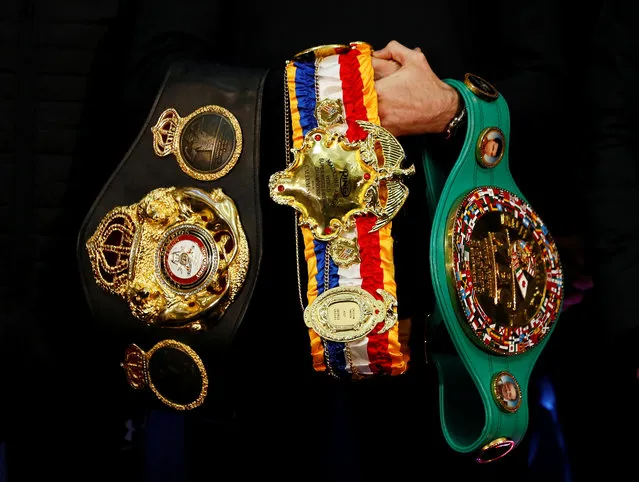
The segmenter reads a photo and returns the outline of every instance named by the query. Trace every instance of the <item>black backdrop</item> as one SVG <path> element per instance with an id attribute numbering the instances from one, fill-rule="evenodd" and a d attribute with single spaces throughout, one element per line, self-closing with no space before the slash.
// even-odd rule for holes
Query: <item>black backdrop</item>
<path id="1" fill-rule="evenodd" d="M 108 344 L 92 331 L 75 274 L 75 235 L 84 212 L 82 206 L 95 195 L 95 186 L 84 190 L 78 171 L 104 180 L 113 166 L 92 161 L 110 153 L 118 160 L 131 142 L 130 131 L 102 123 L 103 113 L 121 104 L 119 73 L 135 28 L 128 13 L 135 2 L 64 0 L 6 0 L 0 9 L 0 274 L 0 344 L 2 348 L 0 434 L 7 442 L 9 482 L 40 471 L 45 463 L 64 478 L 82 472 L 74 467 L 89 464 L 108 474 L 111 469 L 120 476 L 130 470 L 133 481 L 140 453 L 124 451 L 125 421 L 140 414 L 127 406 L 129 392 L 103 391 L 102 387 L 121 386 L 121 373 L 100 365 L 100 352 L 109 350 Z M 565 203 L 550 220 L 555 233 L 579 241 L 584 237 L 581 218 L 570 207 L 570 199 L 581 189 L 581 162 L 584 156 L 583 119 L 580 86 L 583 67 L 590 59 L 589 39 L 597 5 L 590 9 L 564 9 L 564 48 L 570 53 L 567 78 L 556 79 L 565 85 L 564 103 L 557 103 L 557 113 L 547 115 L 559 120 L 561 134 L 554 142 L 565 162 L 565 169 L 555 183 Z M 593 324 L 588 300 L 562 315 L 562 323 L 539 365 L 562 381 L 556 385 L 560 412 L 575 474 L 587 473 L 590 444 L 582 437 L 584 420 L 574 411 L 591 388 L 575 364 L 555 353 L 560 344 L 574 347 L 576 360 L 583 342 L 571 329 L 572 323 Z M 529 199 L 544 212 L 544 192 L 532 178 L 527 185 L 524 173 L 518 173 Z M 128 122 L 140 122 L 140 116 L 131 115 Z"/>

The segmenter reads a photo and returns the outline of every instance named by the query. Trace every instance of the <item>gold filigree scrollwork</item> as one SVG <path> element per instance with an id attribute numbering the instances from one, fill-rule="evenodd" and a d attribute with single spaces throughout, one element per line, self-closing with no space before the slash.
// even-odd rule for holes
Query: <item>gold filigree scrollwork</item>
<path id="1" fill-rule="evenodd" d="M 170 187 L 154 189 L 136 204 L 116 207 L 106 215 L 86 244 L 96 283 L 109 293 L 118 295 L 126 300 L 133 315 L 148 324 L 171 327 L 203 328 L 203 321 L 221 317 L 238 293 L 245 280 L 249 262 L 248 244 L 235 203 L 218 188 L 208 192 L 199 189 Z"/>

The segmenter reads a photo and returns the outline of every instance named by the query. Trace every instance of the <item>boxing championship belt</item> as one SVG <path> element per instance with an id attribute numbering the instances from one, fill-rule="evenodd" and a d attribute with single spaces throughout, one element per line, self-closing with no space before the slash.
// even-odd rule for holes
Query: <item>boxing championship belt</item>
<path id="1" fill-rule="evenodd" d="M 143 128 L 89 210 L 79 233 L 78 260 L 87 299 L 96 321 L 118 335 L 116 339 L 127 338 L 120 361 L 129 384 L 177 410 L 188 410 L 224 399 L 224 381 L 229 367 L 228 350 L 248 306 L 257 276 L 262 251 L 258 177 L 260 113 L 265 72 L 260 70 L 236 69 L 204 64 L 174 64 L 166 77 Z"/>
<path id="2" fill-rule="evenodd" d="M 443 323 L 455 348 L 451 350 L 431 351 L 439 374 L 440 416 L 444 435 L 449 445 L 458 452 L 475 454 L 479 463 L 497 460 L 514 448 L 524 438 L 528 423 L 528 382 L 534 366 L 556 325 L 563 301 L 563 273 L 556 245 L 546 226 L 518 189 L 508 167 L 509 113 L 506 101 L 492 85 L 475 75 L 467 74 L 464 81 L 445 80 L 458 90 L 467 110 L 467 131 L 461 152 L 448 176 L 444 176 L 427 152 L 423 158 L 429 199 L 435 201 L 430 246 L 430 265 L 437 307 L 429 322 L 428 333 L 436 333 Z"/>
<path id="3" fill-rule="evenodd" d="M 285 92 L 287 158 L 285 169 L 272 174 L 269 183 L 270 195 L 275 202 L 292 208 L 303 244 L 308 276 L 306 291 L 308 306 L 303 306 L 301 285 L 300 292 L 304 322 L 308 328 L 314 370 L 341 379 L 362 379 L 383 375 L 395 376 L 406 372 L 409 355 L 399 338 L 391 220 L 409 196 L 401 177 L 414 173 L 414 165 L 404 169 L 401 164 L 405 157 L 402 146 L 391 134 L 380 126 L 371 57 L 371 46 L 362 42 L 354 42 L 349 45 L 328 45 L 315 47 L 299 53 L 286 63 L 284 84 Z"/>

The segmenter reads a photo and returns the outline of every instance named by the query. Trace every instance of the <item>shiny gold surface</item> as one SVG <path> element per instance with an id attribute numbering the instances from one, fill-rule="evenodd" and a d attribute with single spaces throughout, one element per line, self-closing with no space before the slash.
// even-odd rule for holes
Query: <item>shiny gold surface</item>
<path id="1" fill-rule="evenodd" d="M 484 350 L 507 356 L 518 355 L 536 346 L 549 332 L 558 315 L 563 295 L 563 274 L 556 246 L 546 227 L 535 211 L 514 193 L 494 186 L 481 186 L 471 191 L 452 204 L 447 221 L 445 243 L 446 274 L 451 297 L 456 299 L 454 310 L 471 340 Z"/>
<path id="2" fill-rule="evenodd" d="M 347 268 L 356 263 L 360 263 L 361 261 L 357 239 L 348 239 L 341 236 L 330 241 L 328 245 L 328 250 L 329 254 L 336 265 L 343 268 Z"/>
<path id="3" fill-rule="evenodd" d="M 86 244 L 96 283 L 109 293 L 120 296 L 126 300 L 133 315 L 148 324 L 168 327 L 202 329 L 205 325 L 204 321 L 221 317 L 239 291 L 246 277 L 249 263 L 248 243 L 234 202 L 218 188 L 208 192 L 199 189 L 170 187 L 152 190 L 139 203 L 114 208 L 103 219 Z M 179 252 L 180 239 L 185 247 L 197 248 L 195 252 Z"/>
<path id="4" fill-rule="evenodd" d="M 374 213 L 378 219 L 372 230 L 377 230 L 391 221 L 408 196 L 408 188 L 401 182 L 400 177 L 415 173 L 414 165 L 404 170 L 400 165 L 405 156 L 402 146 L 390 133 L 376 124 L 360 121 L 359 125 L 369 133 L 364 141 L 350 144 L 344 136 L 319 127 L 308 132 L 301 147 L 294 150 L 294 162 L 283 171 L 276 172 L 270 178 L 269 189 L 272 199 L 277 203 L 291 206 L 300 212 L 300 224 L 308 226 L 316 239 L 328 241 L 337 237 L 342 232 L 352 227 L 356 214 Z"/>
<path id="5" fill-rule="evenodd" d="M 311 328 L 325 339 L 338 342 L 348 342 L 362 338 L 371 332 L 379 322 L 383 322 L 384 326 L 378 333 L 383 333 L 392 327 L 397 321 L 397 302 L 393 295 L 382 289 L 377 290 L 383 300 L 378 300 L 365 290 L 357 287 L 335 287 L 321 294 L 304 310 L 304 320 L 307 327 Z"/>
<path id="6" fill-rule="evenodd" d="M 533 232 L 523 226 L 521 222 L 510 213 L 500 213 L 496 212 L 483 215 L 478 219 L 469 242 L 471 270 L 476 295 L 481 306 L 491 319 L 499 325 L 514 327 L 525 327 L 537 311 L 543 298 L 546 284 L 545 269 L 539 245 L 532 237 Z"/>
<path id="7" fill-rule="evenodd" d="M 292 58 L 292 60 L 296 60 L 311 56 L 315 58 L 319 58 L 346 52 L 352 48 L 348 45 L 342 44 L 328 44 L 313 47 L 299 52 L 295 54 Z"/>
<path id="8" fill-rule="evenodd" d="M 345 123 L 344 114 L 344 109 L 342 99 L 327 99 L 318 100 L 315 110 L 315 116 L 318 122 L 319 127 L 328 128 L 335 125 Z"/>

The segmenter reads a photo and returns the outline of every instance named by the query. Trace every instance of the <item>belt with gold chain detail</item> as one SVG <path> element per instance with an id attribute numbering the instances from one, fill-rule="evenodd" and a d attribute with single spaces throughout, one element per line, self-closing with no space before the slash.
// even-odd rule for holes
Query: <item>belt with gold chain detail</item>
<path id="1" fill-rule="evenodd" d="M 340 379 L 359 379 L 382 375 L 398 376 L 408 369 L 409 351 L 399 340 L 399 330 L 391 221 L 407 199 L 408 191 L 401 178 L 416 172 L 414 166 L 401 167 L 405 155 L 401 143 L 380 125 L 371 56 L 372 46 L 363 42 L 353 42 L 348 45 L 326 45 L 312 48 L 299 53 L 286 63 L 285 78 L 287 168 L 272 174 L 269 183 L 270 196 L 276 203 L 293 207 L 297 223 L 303 238 L 308 277 L 307 294 L 308 304 L 304 309 L 304 322 L 308 328 L 314 369 Z"/>

